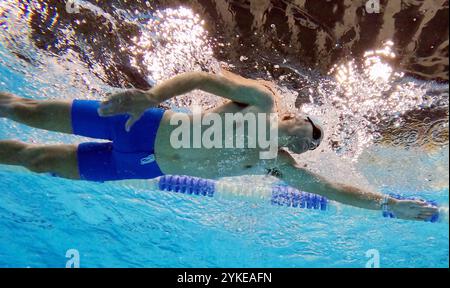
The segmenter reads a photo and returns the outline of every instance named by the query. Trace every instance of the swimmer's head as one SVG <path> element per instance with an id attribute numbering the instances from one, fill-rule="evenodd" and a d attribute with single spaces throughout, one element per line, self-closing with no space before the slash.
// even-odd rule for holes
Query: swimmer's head
<path id="1" fill-rule="evenodd" d="M 309 117 L 304 115 L 291 113 L 285 113 L 280 116 L 278 125 L 279 129 L 279 144 L 283 147 L 287 148 L 294 153 L 299 154 L 304 153 L 308 151 L 317 149 L 321 142 L 324 136 L 323 128 L 315 121 Z"/>

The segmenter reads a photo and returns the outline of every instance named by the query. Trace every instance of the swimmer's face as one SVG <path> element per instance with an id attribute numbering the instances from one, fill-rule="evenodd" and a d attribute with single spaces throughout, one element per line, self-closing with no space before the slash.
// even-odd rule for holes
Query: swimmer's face
<path id="1" fill-rule="evenodd" d="M 279 125 L 280 131 L 279 131 L 281 139 L 284 146 L 294 153 L 299 154 L 304 153 L 311 150 L 315 150 L 320 144 L 322 140 L 324 135 L 322 127 L 307 116 L 297 115 L 289 113 L 289 114 L 282 115 Z"/>

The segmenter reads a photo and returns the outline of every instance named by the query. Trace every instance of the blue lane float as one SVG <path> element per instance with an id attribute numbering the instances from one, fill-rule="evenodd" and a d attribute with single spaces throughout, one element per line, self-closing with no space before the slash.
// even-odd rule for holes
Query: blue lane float
<path id="1" fill-rule="evenodd" d="M 202 196 L 213 197 L 221 193 L 222 199 L 227 193 L 227 196 L 248 196 L 248 198 L 255 196 L 255 193 L 245 192 L 246 188 L 229 183 L 186 176 L 173 176 L 167 175 L 159 178 L 158 183 L 158 188 L 163 191 Z M 266 189 L 254 189 L 258 192 L 258 198 L 267 200 L 273 205 L 324 211 L 328 209 L 328 200 L 324 197 L 310 193 L 300 191 L 288 186 L 277 185 L 271 188 L 270 200 Z"/>
<path id="2" fill-rule="evenodd" d="M 158 185 L 160 190 L 185 194 L 192 195 L 206 196 L 213 197 L 215 193 L 215 181 L 192 177 L 184 176 L 163 176 L 159 178 Z"/>
<path id="3" fill-rule="evenodd" d="M 240 184 L 227 181 L 222 181 L 208 180 L 194 177 L 184 176 L 173 176 L 167 175 L 159 178 L 158 183 L 158 187 L 161 191 L 165 191 L 199 196 L 225 198 L 236 198 L 241 197 L 247 199 L 255 199 L 265 201 L 274 205 L 313 210 L 325 211 L 329 209 L 331 203 L 327 198 L 314 194 L 297 190 L 291 187 L 283 185 L 277 185 L 273 187 L 263 187 L 253 186 L 250 188 Z M 401 200 L 417 200 L 420 198 L 414 197 L 407 197 L 397 194 L 390 194 L 391 197 Z M 440 219 L 440 213 L 436 213 L 426 222 L 438 222 Z M 383 216 L 387 218 L 395 218 L 395 214 L 388 212 L 384 212 Z M 438 204 L 434 201 L 425 201 L 430 205 L 438 208 Z"/>
<path id="4" fill-rule="evenodd" d="M 324 197 L 306 192 L 303 192 L 288 186 L 275 186 L 272 190 L 271 204 L 274 205 L 284 206 L 297 208 L 308 209 L 320 210 L 325 211 L 328 207 L 328 199 Z"/>

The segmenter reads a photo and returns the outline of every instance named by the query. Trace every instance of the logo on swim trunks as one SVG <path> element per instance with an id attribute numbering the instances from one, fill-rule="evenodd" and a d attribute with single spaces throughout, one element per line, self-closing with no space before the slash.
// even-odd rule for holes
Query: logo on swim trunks
<path id="1" fill-rule="evenodd" d="M 181 113 L 175 113 L 170 120 L 170 126 L 179 126 L 171 132 L 170 141 L 172 147 L 176 149 L 187 148 L 201 148 L 210 149 L 214 148 L 223 149 L 259 149 L 260 159 L 276 159 L 278 152 L 278 117 L 276 113 L 220 113 L 202 113 L 201 107 L 195 106 L 192 109 L 192 116 Z"/>
<path id="2" fill-rule="evenodd" d="M 140 164 L 143 165 L 147 165 L 151 163 L 155 162 L 155 158 L 154 154 L 152 154 L 146 157 L 141 159 Z"/>

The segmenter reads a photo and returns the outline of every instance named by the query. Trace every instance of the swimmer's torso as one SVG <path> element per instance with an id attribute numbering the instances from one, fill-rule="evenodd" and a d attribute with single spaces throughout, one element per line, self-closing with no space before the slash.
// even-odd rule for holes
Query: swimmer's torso
<path id="1" fill-rule="evenodd" d="M 177 113 L 172 111 L 167 111 L 162 120 L 158 132 L 155 145 L 155 153 L 158 164 L 163 173 L 174 175 L 187 175 L 210 178 L 215 178 L 233 176 L 237 176 L 247 174 L 262 174 L 266 171 L 260 158 L 260 148 L 215 148 L 208 149 L 203 147 L 201 148 L 183 148 L 175 149 L 171 143 L 171 134 L 179 125 L 170 125 L 170 118 Z M 225 113 L 253 113 L 257 118 L 257 113 L 263 113 L 256 108 L 251 106 L 242 106 L 238 104 L 230 102 L 213 110 L 205 112 L 202 116 L 206 115 L 210 112 L 214 112 L 221 116 L 223 122 Z M 223 129 L 222 140 L 223 147 L 225 135 L 235 135 L 235 127 L 231 127 L 232 131 L 225 131 L 227 125 L 222 124 Z M 247 138 L 246 136 L 244 147 L 248 147 Z M 210 126 L 203 126 L 203 132 Z M 192 124 L 192 115 L 190 118 Z"/>

